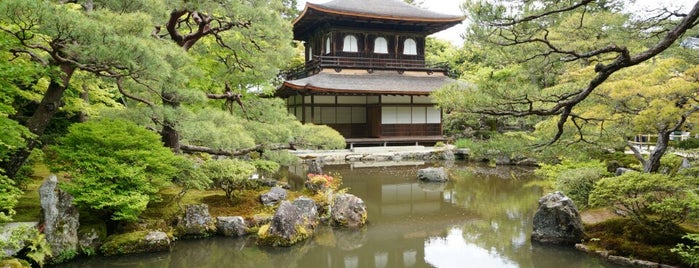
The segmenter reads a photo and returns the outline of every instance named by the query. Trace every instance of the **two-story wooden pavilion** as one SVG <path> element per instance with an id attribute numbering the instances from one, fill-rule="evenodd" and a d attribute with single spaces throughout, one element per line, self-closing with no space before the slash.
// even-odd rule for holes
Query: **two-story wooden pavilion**
<path id="1" fill-rule="evenodd" d="M 300 16 L 293 21 L 294 40 L 304 41 L 306 64 L 287 73 L 286 80 L 277 92 L 277 96 L 285 98 L 290 112 L 303 122 L 328 125 L 342 134 L 350 144 L 369 143 L 406 143 L 431 142 L 443 140 L 441 111 L 435 107 L 429 96 L 432 91 L 455 81 L 448 77 L 446 67 L 425 62 L 425 40 L 427 35 L 443 30 L 460 23 L 465 18 L 458 16 L 441 14 L 410 5 L 398 0 L 335 0 L 322 4 L 307 4 Z"/>

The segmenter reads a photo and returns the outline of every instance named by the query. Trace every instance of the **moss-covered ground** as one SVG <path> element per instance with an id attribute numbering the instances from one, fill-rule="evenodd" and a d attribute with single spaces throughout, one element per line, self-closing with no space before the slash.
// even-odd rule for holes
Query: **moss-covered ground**
<path id="1" fill-rule="evenodd" d="M 669 250 L 679 243 L 688 243 L 681 238 L 686 234 L 699 231 L 696 227 L 696 223 L 690 223 L 666 227 L 661 230 L 655 227 L 642 225 L 628 218 L 623 218 L 615 217 L 610 219 L 591 224 L 586 224 L 585 228 L 586 234 L 585 244 L 592 249 L 605 250 L 610 251 L 611 255 L 615 255 L 656 262 L 664 264 L 682 266 L 682 262 L 678 255 Z"/>

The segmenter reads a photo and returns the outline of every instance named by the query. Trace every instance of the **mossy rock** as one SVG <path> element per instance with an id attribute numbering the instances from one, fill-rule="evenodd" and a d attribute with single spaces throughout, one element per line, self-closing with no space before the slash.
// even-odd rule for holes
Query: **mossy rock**
<path id="1" fill-rule="evenodd" d="M 0 267 L 7 268 L 23 268 L 32 267 L 27 261 L 19 259 L 13 258 L 9 259 L 0 260 Z"/>
<path id="2" fill-rule="evenodd" d="M 313 234 L 300 224 L 294 226 L 295 232 L 291 236 L 287 237 L 276 233 L 270 232 L 270 224 L 266 224 L 259 228 L 258 233 L 258 244 L 263 246 L 284 247 L 288 247 L 294 245 L 307 239 Z"/>
<path id="3" fill-rule="evenodd" d="M 172 246 L 171 238 L 165 233 L 158 231 L 137 231 L 129 233 L 113 235 L 108 237 L 100 248 L 100 251 L 106 256 L 129 254 L 154 252 L 169 251 Z"/>

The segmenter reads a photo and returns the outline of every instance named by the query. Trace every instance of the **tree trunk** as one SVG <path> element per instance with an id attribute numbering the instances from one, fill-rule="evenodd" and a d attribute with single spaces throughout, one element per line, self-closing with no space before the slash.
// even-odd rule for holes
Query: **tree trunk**
<path id="1" fill-rule="evenodd" d="M 62 72 L 60 75 L 60 81 L 52 79 L 43 98 L 35 112 L 26 123 L 26 127 L 37 137 L 27 140 L 27 146 L 12 153 L 6 160 L 1 163 L 6 175 L 11 178 L 14 178 L 21 167 L 25 162 L 34 148 L 40 147 L 41 143 L 39 139 L 43 134 L 51 119 L 63 104 L 62 97 L 76 68 L 68 64 L 61 64 L 60 68 Z"/>
<path id="2" fill-rule="evenodd" d="M 167 115 L 163 121 L 163 127 L 160 133 L 161 135 L 161 139 L 165 146 L 171 148 L 172 151 L 179 154 L 181 151 L 180 139 L 179 134 L 175 126 L 176 126 L 177 122 L 170 117 L 169 119 Z M 177 100 L 175 94 L 163 92 L 162 97 L 163 104 L 168 107 L 174 109 L 179 109 L 180 104 Z"/>
<path id="3" fill-rule="evenodd" d="M 660 167 L 661 163 L 661 159 L 667 150 L 669 138 L 671 132 L 667 131 L 662 131 L 658 133 L 658 139 L 656 143 L 655 147 L 650 154 L 648 159 L 645 162 L 643 166 L 644 172 L 649 173 L 653 173 L 658 171 Z"/>

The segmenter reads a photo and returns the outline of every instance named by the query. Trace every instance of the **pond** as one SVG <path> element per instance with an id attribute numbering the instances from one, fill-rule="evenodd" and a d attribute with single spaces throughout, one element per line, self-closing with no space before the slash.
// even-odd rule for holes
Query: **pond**
<path id="1" fill-rule="evenodd" d="M 543 195 L 543 190 L 537 184 L 531 170 L 511 167 L 490 167 L 458 162 L 454 164 L 410 162 L 391 162 L 386 166 L 378 167 L 362 163 L 324 167 L 325 172 L 341 174 L 349 192 L 365 200 L 369 214 L 369 225 L 360 231 L 338 230 L 321 226 L 312 239 L 303 244 L 288 248 L 262 248 L 255 246 L 255 237 L 233 238 L 218 237 L 207 239 L 177 241 L 172 252 L 113 257 L 98 257 L 76 260 L 60 267 L 234 267 L 238 268 L 327 267 L 357 268 L 422 267 L 535 267 L 539 268 L 578 267 L 618 267 L 595 257 L 570 249 L 532 244 L 529 238 L 538 198 Z M 453 175 L 452 180 L 445 184 L 423 184 L 416 181 L 417 169 L 436 165 L 447 165 Z M 289 168 L 286 175 L 291 184 L 297 186 L 302 184 L 302 167 Z"/>

